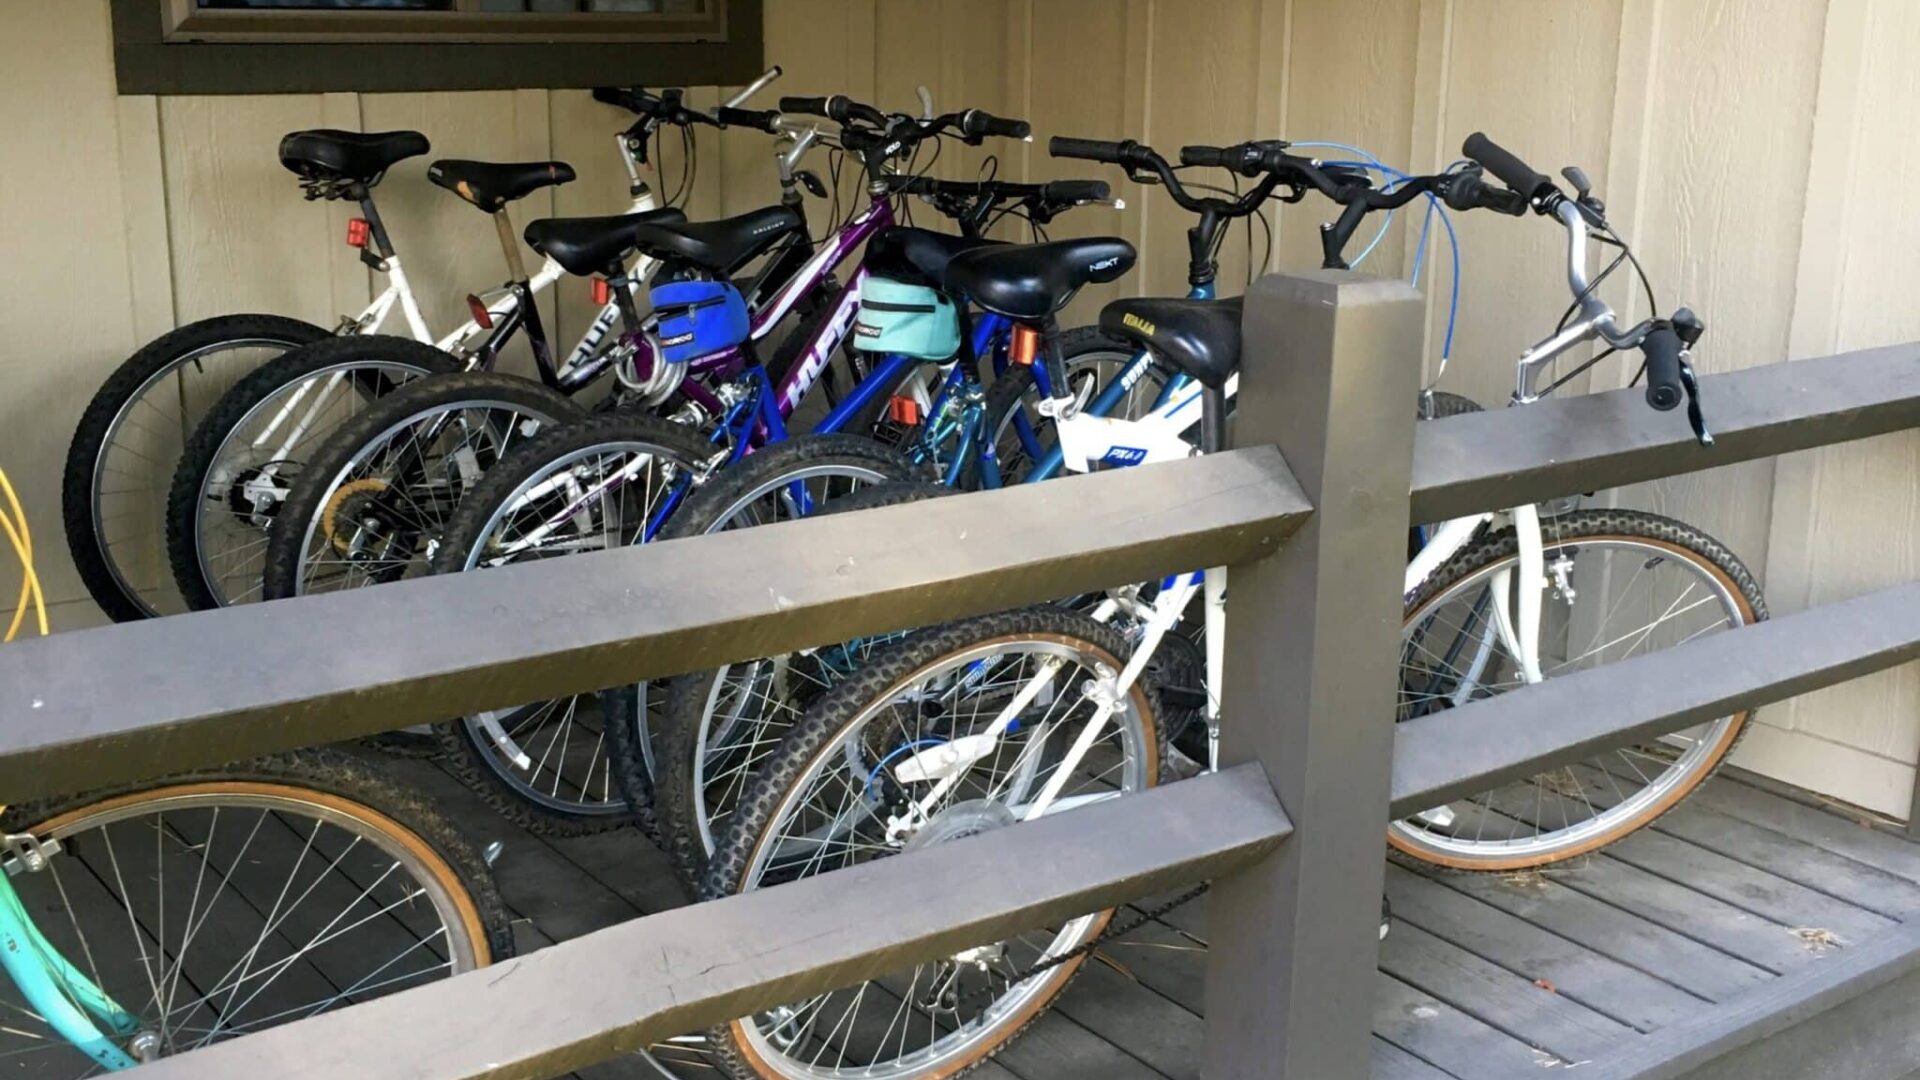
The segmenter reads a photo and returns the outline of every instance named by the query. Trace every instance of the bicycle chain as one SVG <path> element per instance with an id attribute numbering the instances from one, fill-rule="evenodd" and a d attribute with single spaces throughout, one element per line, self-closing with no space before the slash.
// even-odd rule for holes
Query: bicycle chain
<path id="1" fill-rule="evenodd" d="M 1187 892 L 1155 908 L 1142 912 L 1138 917 L 1123 924 L 1113 925 L 1094 938 L 1069 951 L 1036 963 L 1006 982 L 1008 987 L 1015 986 L 1035 976 L 1089 954 L 1105 943 L 1162 918 L 1173 911 L 1205 894 L 1210 888 L 1210 882 L 1203 882 Z M 973 992 L 951 1010 L 957 1014 L 963 1006 L 970 1006 L 983 996 L 990 1000 L 995 994 L 989 986 Z"/>

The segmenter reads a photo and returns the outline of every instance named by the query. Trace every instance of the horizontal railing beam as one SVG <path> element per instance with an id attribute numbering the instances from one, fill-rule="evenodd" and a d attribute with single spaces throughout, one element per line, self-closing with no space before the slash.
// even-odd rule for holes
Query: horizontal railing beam
<path id="1" fill-rule="evenodd" d="M 1056 598 L 1189 569 L 1245 561 L 1272 552 L 1310 509 L 1277 450 L 1265 447 L 990 492 L 546 561 L 60 635 L 0 649 L 0 792 L 14 802 L 428 722 Z"/>
<path id="2" fill-rule="evenodd" d="M 144 1067 L 141 1080 L 336 1080 L 463 1080 L 550 1077 L 764 1009 L 858 983 L 1012 935 L 1236 870 L 1273 851 L 1292 830 L 1262 770 L 1252 765 L 1042 818 L 1038 821 L 753 893 L 629 922 L 445 981 Z"/>
<path id="3" fill-rule="evenodd" d="M 1622 746 L 1870 674 L 1920 657 L 1920 583 L 1910 583 L 1575 673 L 1396 725 L 1391 814 L 1399 818 Z"/>
<path id="4" fill-rule="evenodd" d="M 1412 518 L 1417 522 L 1430 522 L 1585 492 L 1597 491 L 1920 426 L 1920 342 L 1760 367 L 1702 377 L 1702 402 L 1717 443 L 1711 448 L 1698 447 L 1682 412 L 1656 413 L 1645 404 L 1643 387 L 1546 400 L 1518 409 L 1500 409 L 1421 423 L 1416 433 L 1412 488 Z"/>

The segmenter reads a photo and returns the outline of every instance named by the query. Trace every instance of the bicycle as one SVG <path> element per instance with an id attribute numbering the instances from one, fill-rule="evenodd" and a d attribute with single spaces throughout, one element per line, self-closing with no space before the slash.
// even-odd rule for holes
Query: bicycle
<path id="1" fill-rule="evenodd" d="M 629 792 L 654 792 L 662 839 L 684 881 L 696 888 L 721 826 L 749 776 L 816 696 L 852 667 L 846 663 L 823 665 L 809 652 L 745 662 L 676 678 L 668 684 L 658 749 L 643 743 L 632 752 L 615 752 L 614 766 Z M 984 390 L 979 376 L 949 384 L 928 414 L 935 447 L 958 446 L 938 476 L 950 488 L 1045 480 L 1058 473 L 1063 460 L 1058 446 L 1044 447 L 1051 421 L 1027 399 L 1054 397 L 1045 364 L 1006 364 L 1004 348 L 994 359 L 1003 372 Z M 798 498 L 793 488 L 813 479 L 824 461 L 850 468 L 865 456 L 874 480 L 908 478 L 934 456 L 921 443 L 910 446 L 902 459 L 873 446 L 807 437 L 772 447 L 698 493 L 662 532 L 663 539 L 700 535 L 805 515 L 815 500 Z M 1056 338 L 1078 414 L 1136 422 L 1125 431 L 1148 431 L 1166 454 L 1193 437 L 1192 378 L 1125 337 L 1097 326 L 1064 331 Z M 1278 173 L 1239 194 L 1182 179 L 1160 155 L 1137 143 L 1112 144 L 1056 138 L 1057 150 L 1093 149 L 1090 159 L 1123 165 L 1131 178 L 1162 184 L 1176 204 L 1199 218 L 1189 234 L 1189 299 L 1204 300 L 1215 296 L 1219 250 L 1233 221 L 1252 218 L 1282 185 Z M 1177 700 L 1182 721 L 1198 715 L 1202 658 L 1189 640 L 1190 634 L 1171 635 L 1159 658 L 1163 695 Z M 1466 398 L 1429 389 L 1421 415 L 1450 415 L 1479 408 Z M 1329 230 L 1326 260 L 1344 264 L 1343 251 L 1361 221 L 1358 215 Z M 878 643 L 875 638 L 840 647 L 863 656 Z M 1328 175 L 1352 184 L 1361 174 L 1336 168 Z M 1401 204 L 1424 194 L 1414 187 L 1396 198 Z M 1297 202 L 1306 192 L 1290 190 L 1281 198 Z M 1192 724 L 1173 724 L 1181 741 Z M 1204 757 L 1203 743 L 1183 748 Z M 1134 455 L 1148 444 L 1128 444 Z"/>
<path id="2" fill-rule="evenodd" d="M 971 619 L 910 634 L 827 691 L 773 752 L 741 799 L 709 867 L 701 898 L 716 898 L 999 828 L 1153 786 L 1166 758 L 1166 739 L 1148 663 L 1196 593 L 1203 593 L 1208 648 L 1204 713 L 1216 748 L 1226 574 L 1215 568 L 1110 592 L 1090 614 L 1046 606 Z M 941 962 L 735 1021 L 709 1033 L 716 1060 L 736 1077 L 812 1075 L 822 1060 L 859 1060 L 871 1073 L 901 1076 L 950 1075 L 992 1054 L 1059 995 L 1112 917 L 1110 910 L 957 954 Z M 1537 592 L 1550 588 L 1571 608 L 1575 565 L 1614 537 L 1622 511 L 1579 512 L 1541 530 L 1534 507 L 1515 508 L 1506 537 L 1448 523 L 1433 539 L 1444 567 L 1422 579 L 1420 557 L 1408 570 L 1408 641 L 1423 653 L 1473 657 L 1443 688 L 1463 701 L 1502 692 L 1497 667 L 1512 666 L 1531 682 L 1547 676 Z M 1612 237 L 1598 204 L 1574 169 L 1575 198 L 1477 135 L 1465 154 L 1507 183 L 1504 191 L 1487 186 L 1475 167 L 1415 181 L 1459 208 L 1553 215 L 1569 233 L 1569 284 L 1580 318 L 1532 349 L 1520 363 L 1518 406 L 1539 396 L 1538 377 L 1564 352 L 1592 339 L 1644 353 L 1650 406 L 1670 410 L 1686 397 L 1698 438 L 1708 442 L 1688 359 L 1703 327 L 1684 310 L 1623 329 L 1587 279 L 1584 257 L 1588 230 Z M 1224 448 L 1226 394 L 1238 362 L 1240 320 L 1237 301 L 1119 300 L 1101 312 L 1101 326 L 1150 348 L 1196 382 L 1183 395 L 1201 400 L 1201 452 Z M 1069 395 L 1056 394 L 1049 403 L 1066 463 L 1185 458 L 1192 448 L 1169 434 L 1171 410 L 1135 424 L 1077 414 Z M 1393 196 L 1339 181 L 1275 143 L 1184 149 L 1182 161 L 1286 176 L 1346 204 L 1377 208 Z M 1685 562 L 1706 580 L 1725 575 L 1756 589 L 1731 555 L 1682 524 L 1658 519 L 1666 536 L 1655 564 Z M 1719 765 L 1744 717 L 1714 723 L 1670 767 L 1685 776 L 1661 792 L 1689 790 Z M 1435 635 L 1432 596 L 1462 597 L 1483 613 L 1479 622 Z M 1491 558 L 1463 546 L 1477 532 L 1481 551 L 1515 547 L 1554 551 L 1569 564 L 1553 585 L 1545 558 L 1516 573 L 1511 551 Z M 1509 860 L 1514 844 L 1454 830 L 1447 840 L 1478 855 L 1469 864 Z M 1421 659 L 1414 695 L 1403 665 L 1401 713 L 1436 704 L 1431 663 Z M 1651 819 L 1636 811 L 1578 835 L 1584 847 L 1599 830 L 1614 839 Z M 1698 634 L 1740 623 L 1764 606 L 1730 604 Z M 1553 670 L 1618 658 L 1574 646 Z M 1533 866 L 1574 851 L 1533 844 Z M 968 271 L 988 277 L 993 256 L 975 256 Z M 1056 386 L 1064 383 L 1056 352 L 1043 356 Z M 1628 651 L 1648 645 L 1655 634 L 1643 628 Z M 1651 606 L 1671 613 L 1690 593 Z M 1438 807 L 1415 819 L 1437 830 Z M 1396 848 L 1423 857 L 1425 848 L 1396 841 Z M 1569 620 L 1601 641 L 1606 630 Z M 1495 649 L 1513 650 L 1504 666 L 1490 657 Z"/>
<path id="3" fill-rule="evenodd" d="M 473 317 L 454 334 L 436 343 L 367 333 L 342 335 L 291 350 L 248 374 L 220 397 L 188 439 L 168 490 L 165 518 L 168 554 L 176 587 L 190 608 L 198 610 L 257 599 L 260 564 L 269 527 L 304 456 L 365 403 L 423 375 L 490 370 L 505 346 L 524 331 L 532 350 L 540 382 L 559 396 L 572 396 L 599 380 L 610 367 L 611 329 L 620 314 L 609 295 L 563 364 L 555 362 L 535 300 L 567 273 L 560 261 L 549 257 L 534 275 L 526 273 L 507 204 L 573 173 L 563 162 L 500 166 L 445 160 L 430 165 L 428 178 L 492 216 L 510 279 L 498 289 L 466 298 Z M 661 222 L 686 220 L 681 209 L 660 206 L 641 173 L 650 160 L 649 142 L 676 126 L 690 145 L 692 125 L 710 120 L 682 104 L 681 92 L 601 88 L 595 99 L 625 109 L 638 117 L 618 138 L 634 202 L 626 216 Z M 369 263 L 391 263 L 391 245 L 376 221 L 370 221 L 361 250 Z M 779 76 L 776 67 L 733 98 L 742 101 Z M 630 268 L 642 277 L 652 272 L 651 263 Z"/>
<path id="4" fill-rule="evenodd" d="M 88 1076 L 115 1071 L 487 965 L 514 955 L 509 918 L 483 858 L 436 809 L 343 751 L 300 752 L 0 809 L 0 1004 L 10 1015 L 0 1030 L 0 1055 L 33 1076 Z M 21 560 L 27 585 L 6 638 L 11 641 L 31 603 L 42 635 L 49 630 L 35 575 L 30 531 L 2 471 L 0 525 Z"/>
<path id="5" fill-rule="evenodd" d="M 644 342 L 642 367 L 684 396 L 672 422 L 626 413 L 594 417 L 542 433 L 489 470 L 446 520 L 432 562 L 434 572 L 454 572 L 650 541 L 695 488 L 751 465 L 751 451 L 789 437 L 785 422 L 849 335 L 858 292 L 877 266 L 902 275 L 931 270 L 982 239 L 892 228 L 897 190 L 965 201 L 962 230 L 975 229 L 995 206 L 1024 205 L 1045 216 L 1106 194 L 1104 185 L 955 184 L 902 177 L 873 183 L 869 199 L 768 303 L 755 309 L 741 344 L 672 364 L 657 364 Z M 646 824 L 651 811 L 644 791 L 621 791 L 608 770 L 608 747 L 633 732 L 643 745 L 651 704 L 623 690 L 605 710 L 588 695 L 467 718 L 440 728 L 449 761 L 500 810 L 549 830 L 581 831 L 621 823 L 630 809 Z M 895 400 L 914 401 L 923 361 L 889 355 L 875 364 L 817 426 L 818 431 L 867 430 Z M 1024 132 L 1024 125 L 972 110 L 925 118 L 887 117 L 905 142 L 948 134 L 967 140 Z M 790 361 L 783 372 L 757 363 L 755 345 L 814 290 L 825 294 L 816 318 L 802 324 L 782 351 Z M 724 122 L 787 134 L 799 149 L 824 137 L 818 126 L 770 113 L 720 112 Z M 649 230 L 638 239 L 684 264 L 702 255 L 684 242 L 690 226 Z M 816 462 L 826 476 L 875 478 L 875 455 L 857 455 L 853 461 Z M 877 165 L 893 155 L 862 139 L 857 126 L 840 134 Z M 832 274 L 864 242 L 868 255 L 842 289 Z M 787 112 L 832 113 L 827 100 L 783 99 Z M 304 549 L 288 538 L 284 552 L 311 551 L 318 544 L 310 526 Z M 973 329 L 976 340 L 990 340 L 999 324 L 987 322 Z"/>

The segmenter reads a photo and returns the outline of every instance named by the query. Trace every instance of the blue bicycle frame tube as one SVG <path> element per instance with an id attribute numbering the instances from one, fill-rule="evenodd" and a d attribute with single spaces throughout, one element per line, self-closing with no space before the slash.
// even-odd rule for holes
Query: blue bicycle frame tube
<path id="1" fill-rule="evenodd" d="M 889 353 L 878 366 L 837 406 L 813 429 L 817 433 L 830 433 L 842 430 L 850 420 L 880 392 L 899 385 L 900 379 L 907 369 L 924 361 Z M 1004 316 L 988 313 L 981 316 L 975 324 L 971 343 L 973 356 L 985 355 L 1006 331 L 1009 322 Z"/>
<path id="2" fill-rule="evenodd" d="M 134 1068 L 138 1063 L 104 1034 L 86 1013 L 92 1012 L 122 1035 L 131 1035 L 137 1028 L 137 1020 L 73 967 L 44 939 L 25 911 L 9 880 L 0 874 L 0 962 L 29 1005 L 65 1040 L 107 1069 L 116 1071 Z"/>
<path id="3" fill-rule="evenodd" d="M 1088 414 L 1103 417 L 1109 414 L 1137 379 L 1144 375 L 1143 366 L 1151 362 L 1150 354 L 1144 349 L 1134 355 L 1119 377 L 1111 380 L 1085 409 Z M 1028 441 L 1029 454 L 1039 459 L 1025 480 L 1031 482 L 1050 478 L 1058 472 L 1062 464 L 1062 453 L 1057 443 L 1043 455 L 1035 454 L 1038 440 L 1023 432 L 1023 441 Z M 1158 408 L 1166 402 L 1184 380 L 1184 374 L 1177 374 L 1160 392 L 1154 407 Z M 1190 288 L 1188 299 L 1210 300 L 1215 297 L 1214 286 L 1210 283 Z M 1043 372 L 1035 365 L 1036 384 L 1044 396 L 1050 396 L 1051 388 L 1044 386 Z M 1024 416 L 1018 421 L 1024 425 Z"/>

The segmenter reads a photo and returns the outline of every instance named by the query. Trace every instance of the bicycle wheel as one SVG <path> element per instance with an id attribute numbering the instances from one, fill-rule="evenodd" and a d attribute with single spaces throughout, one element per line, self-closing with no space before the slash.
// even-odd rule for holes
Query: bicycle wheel
<path id="1" fill-rule="evenodd" d="M 859 666 L 873 649 L 900 635 L 877 635 L 863 639 L 679 676 L 653 695 L 658 712 L 637 728 L 609 728 L 616 776 L 635 800 L 650 786 L 662 843 L 687 885 L 696 886 L 721 825 L 749 778 L 782 735 L 820 692 Z M 675 515 L 663 538 L 704 535 L 795 517 L 795 484 L 804 487 L 821 513 L 836 513 L 916 501 L 946 493 L 945 487 L 912 481 L 917 471 L 905 459 L 866 440 L 846 436 L 803 437 L 761 452 L 715 479 Z M 633 688 L 607 698 L 622 715 L 640 715 Z"/>
<path id="2" fill-rule="evenodd" d="M 459 572 L 627 546 L 647 540 L 649 528 L 683 496 L 715 448 L 693 431 L 655 418 L 617 414 L 593 417 L 545 432 L 505 457 L 458 506 L 432 562 L 434 573 Z M 532 830 L 552 835 L 576 835 L 634 822 L 652 831 L 651 803 L 627 800 L 614 777 L 600 694 L 583 694 L 478 714 L 435 728 L 452 770 L 503 815 Z M 639 723 L 629 715 L 620 723 Z"/>
<path id="3" fill-rule="evenodd" d="M 255 371 L 225 394 L 195 432 L 174 475 L 168 497 L 167 545 L 176 585 L 195 611 L 260 600 L 268 532 L 305 460 L 375 399 L 418 377 L 458 371 L 460 361 L 430 346 L 404 338 L 368 335 L 331 339 L 290 352 Z"/>
<path id="4" fill-rule="evenodd" d="M 1087 755 L 1069 769 L 1065 753 L 1092 713 L 1091 685 L 1121 670 L 1127 650 L 1116 631 L 1070 612 L 1041 608 L 971 619 L 911 636 L 829 692 L 782 743 L 740 803 L 707 873 L 702 899 L 733 895 L 1006 827 L 1028 814 L 1056 778 L 1062 785 L 1049 813 L 1146 789 L 1156 782 L 1163 754 L 1151 692 L 1143 681 L 1128 690 Z M 955 1076 L 984 1062 L 1045 1010 L 1068 984 L 1113 913 L 1109 909 L 717 1027 L 709 1034 L 711 1056 L 734 1078 L 870 1077 L 903 1080 Z M 915 750 L 983 733 L 1017 695 L 1028 703 L 945 791 L 905 773 Z"/>
<path id="5" fill-rule="evenodd" d="M 1625 659 L 1768 618 L 1765 602 L 1750 572 L 1719 542 L 1686 524 L 1655 515 L 1627 510 L 1583 510 L 1542 521 L 1548 579 L 1541 628 L 1541 671 L 1548 678 Z M 1714 773 L 1743 734 L 1749 714 L 1741 712 L 1647 743 L 1613 749 L 1576 764 L 1434 808 L 1389 826 L 1392 848 L 1415 859 L 1458 870 L 1513 870 L 1545 866 L 1597 850 L 1659 818 Z M 1398 717 L 1402 722 L 1523 686 L 1518 664 L 1502 643 L 1493 618 L 1493 599 L 1509 601 L 1518 584 L 1516 535 L 1510 527 L 1483 536 L 1430 576 L 1409 600 L 1403 631 Z"/>
<path id="6" fill-rule="evenodd" d="M 265 559 L 263 598 L 274 599 L 385 583 L 425 573 L 457 504 L 504 455 L 557 423 L 581 418 L 585 412 L 566 396 L 528 379 L 486 372 L 461 372 L 417 380 L 380 399 L 338 430 L 306 462 L 272 524 Z"/>
<path id="7" fill-rule="evenodd" d="M 328 331 L 312 324 L 276 316 L 251 314 L 215 317 L 188 324 L 153 340 L 120 365 L 93 396 L 80 418 L 65 459 L 62 493 L 63 524 L 74 563 L 91 597 L 113 621 L 129 621 L 188 610 L 185 601 L 174 593 L 156 538 L 164 521 L 167 486 L 186 441 L 214 402 L 242 376 L 288 350 L 328 338 Z"/>
<path id="8" fill-rule="evenodd" d="M 38 931 L 78 970 L 139 1021 L 136 1033 L 117 1041 L 133 1057 L 165 1057 L 484 966 L 513 955 L 508 917 L 483 860 L 436 810 L 346 753 L 325 751 L 297 753 L 101 791 L 37 807 L 13 807 L 5 816 L 7 832 L 30 832 L 50 852 L 42 870 L 18 872 L 9 879 Z M 0 981 L 8 1019 L 0 1028 L 0 1051 L 23 1075 L 96 1076 L 100 1066 L 47 1027 L 9 979 Z"/>

